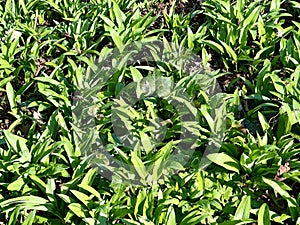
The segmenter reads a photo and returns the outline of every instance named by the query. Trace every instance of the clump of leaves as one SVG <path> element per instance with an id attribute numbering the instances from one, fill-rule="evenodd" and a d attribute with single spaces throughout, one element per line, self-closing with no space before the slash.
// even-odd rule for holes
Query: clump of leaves
<path id="1" fill-rule="evenodd" d="M 263 0 L 257 1 L 241 0 L 193 1 L 193 6 L 185 1 L 93 0 L 89 1 L 71 0 L 57 1 L 27 0 L 0 2 L 0 199 L 0 224 L 161 224 L 300 224 L 299 218 L 300 190 L 299 167 L 300 113 L 299 20 L 300 4 L 295 1 Z M 227 125 L 220 151 L 206 156 L 213 163 L 204 169 L 198 167 L 210 134 L 219 126 L 219 121 L 212 121 L 208 95 L 202 90 L 200 81 L 169 65 L 148 63 L 129 65 L 116 72 L 98 94 L 99 114 L 96 120 L 100 138 L 108 147 L 109 151 L 119 159 L 137 166 L 136 175 L 144 176 L 143 166 L 162 159 L 171 152 L 178 139 L 181 124 L 174 108 L 160 98 L 145 98 L 138 102 L 129 110 L 131 117 L 124 119 L 122 110 L 117 114 L 140 142 L 140 147 L 134 150 L 121 146 L 111 126 L 111 108 L 115 99 L 130 82 L 156 77 L 159 84 L 171 81 L 184 87 L 199 116 L 194 132 L 198 136 L 196 149 L 190 162 L 171 176 L 166 177 L 152 186 L 137 186 L 119 183 L 117 179 L 104 179 L 84 156 L 84 149 L 77 147 L 75 134 L 78 130 L 72 120 L 72 105 L 76 99 L 75 90 L 85 85 L 84 77 L 94 65 L 97 58 L 105 58 L 114 47 L 121 52 L 133 41 L 151 42 L 157 40 L 167 40 L 177 46 L 188 49 L 201 56 L 203 68 L 207 70 L 217 79 L 224 92 L 223 98 L 227 107 L 224 119 Z M 152 152 L 151 140 L 158 139 L 151 126 L 162 123 L 167 127 L 164 139 L 156 152 Z M 164 95 L 166 90 L 159 87 L 159 95 Z"/>

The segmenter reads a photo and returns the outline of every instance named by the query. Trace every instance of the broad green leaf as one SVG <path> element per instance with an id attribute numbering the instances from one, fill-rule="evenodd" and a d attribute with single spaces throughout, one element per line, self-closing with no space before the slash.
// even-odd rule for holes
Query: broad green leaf
<path id="1" fill-rule="evenodd" d="M 264 177 L 262 177 L 263 182 L 264 182 L 270 186 L 274 191 L 278 193 L 283 197 L 286 199 L 292 199 L 288 192 L 281 187 L 278 183 L 274 181 Z M 294 202 L 297 206 L 297 203 L 295 201 Z"/>
<path id="2" fill-rule="evenodd" d="M 207 216 L 206 214 L 202 215 L 201 214 L 198 210 L 195 210 L 191 212 L 184 217 L 180 223 L 180 225 L 185 225 L 189 224 L 190 225 L 195 225 L 200 223 L 198 222 L 204 219 L 208 217 Z"/>
<path id="3" fill-rule="evenodd" d="M 258 111 L 258 117 L 262 128 L 265 133 L 270 127 L 270 126 L 261 112 Z"/>
<path id="4" fill-rule="evenodd" d="M 134 82 L 139 82 L 143 77 L 141 73 L 140 74 L 139 70 L 134 67 L 131 66 L 130 69 L 131 75 Z"/>
<path id="5" fill-rule="evenodd" d="M 12 191 L 20 191 L 23 186 L 25 183 L 23 179 L 21 178 L 18 179 L 11 183 L 7 186 L 7 190 Z"/>
<path id="6" fill-rule="evenodd" d="M 206 120 L 208 124 L 211 131 L 214 131 L 214 121 L 212 117 L 211 116 L 208 111 L 209 109 L 210 108 L 206 105 L 201 105 L 200 111 Z"/>
<path id="7" fill-rule="evenodd" d="M 287 191 L 283 189 L 290 189 L 287 185 L 278 183 L 269 179 L 262 177 L 262 180 L 271 187 L 272 187 L 274 191 L 280 194 L 283 198 L 287 200 L 288 206 L 289 211 L 291 216 L 294 220 L 298 217 L 299 213 L 299 205 L 295 199 L 291 197 Z"/>
<path id="8" fill-rule="evenodd" d="M 103 15 L 99 15 L 102 20 L 108 25 L 108 27 L 112 28 L 111 29 L 115 27 L 114 21 L 113 23 L 108 17 L 107 17 Z"/>
<path id="9" fill-rule="evenodd" d="M 97 171 L 96 173 L 96 169 L 90 169 L 85 175 L 83 179 L 82 180 L 81 184 L 88 185 L 92 185 L 95 178 Z"/>
<path id="10" fill-rule="evenodd" d="M 72 197 L 71 199 L 68 195 L 62 194 L 57 194 L 57 196 L 58 196 L 66 203 L 70 204 L 72 201 Z"/>
<path id="11" fill-rule="evenodd" d="M 22 224 L 23 225 L 32 225 L 34 221 L 36 213 L 36 210 L 31 211 L 29 214 L 28 214 L 26 218 Z"/>
<path id="12" fill-rule="evenodd" d="M 85 190 L 86 191 L 87 191 L 92 194 L 98 199 L 102 198 L 101 197 L 99 192 L 94 188 L 86 184 L 82 183 L 77 186 Z"/>
<path id="13" fill-rule="evenodd" d="M 30 179 L 40 188 L 41 188 L 42 191 L 46 191 L 46 186 L 45 182 L 41 180 L 38 176 L 34 175 L 29 175 Z"/>
<path id="14" fill-rule="evenodd" d="M 110 32 L 111 38 L 112 36 L 113 41 L 119 50 L 122 51 L 124 47 L 123 39 L 113 28 Z"/>
<path id="15" fill-rule="evenodd" d="M 91 199 L 90 197 L 83 193 L 79 191 L 75 190 L 70 190 L 71 193 L 74 194 L 75 197 L 79 200 L 80 200 L 86 207 Z"/>
<path id="16" fill-rule="evenodd" d="M 2 87 L 11 81 L 14 77 L 12 76 L 8 77 L 7 77 L 3 79 L 1 79 L 0 84 L 0 89 Z"/>
<path id="17" fill-rule="evenodd" d="M 13 68 L 8 61 L 5 60 L 0 58 L 0 70 L 4 69 L 5 73 L 8 75 L 10 74 Z M 5 46 L 6 49 L 6 46 L 4 45 L 2 45 L 3 48 Z M 4 52 L 3 49 L 2 52 Z"/>
<path id="18" fill-rule="evenodd" d="M 153 158 L 153 160 L 156 160 L 162 158 L 162 160 L 164 160 L 168 158 L 171 152 L 172 148 L 174 144 L 174 143 L 175 142 L 171 141 L 169 142 L 160 149 L 159 150 L 155 155 Z"/>
<path id="19" fill-rule="evenodd" d="M 82 219 L 86 224 L 91 225 L 95 225 L 95 219 L 93 218 L 84 218 Z"/>
<path id="20" fill-rule="evenodd" d="M 12 134 L 10 131 L 4 130 L 4 136 L 6 140 L 7 144 L 9 144 L 15 153 L 19 154 L 21 152 L 19 151 L 24 151 L 28 152 L 28 149 L 26 145 L 27 140 L 19 136 Z"/>
<path id="21" fill-rule="evenodd" d="M 280 7 L 281 1 L 279 0 L 272 0 L 271 2 L 270 11 L 275 10 L 276 11 L 280 9 Z"/>
<path id="22" fill-rule="evenodd" d="M 258 214 L 258 225 L 271 225 L 270 219 L 269 208 L 267 204 L 265 202 L 260 208 Z"/>
<path id="23" fill-rule="evenodd" d="M 142 131 L 139 131 L 140 138 L 143 146 L 143 148 L 148 155 L 153 149 L 153 147 L 151 141 L 151 140 L 147 134 Z"/>
<path id="24" fill-rule="evenodd" d="M 194 47 L 194 35 L 191 29 L 190 28 L 189 26 L 187 29 L 188 44 L 188 48 L 193 49 Z"/>
<path id="25" fill-rule="evenodd" d="M 56 188 L 55 180 L 53 179 L 48 179 L 46 186 L 46 193 L 48 198 L 50 202 L 55 202 L 54 192 Z"/>
<path id="26" fill-rule="evenodd" d="M 283 95 L 285 94 L 285 85 L 283 81 L 281 79 L 274 71 L 271 75 L 270 73 L 270 78 L 272 79 L 272 83 L 274 86 L 275 90 L 279 93 Z"/>
<path id="27" fill-rule="evenodd" d="M 131 161 L 137 172 L 142 179 L 145 179 L 147 177 L 148 173 L 145 166 L 142 161 L 137 154 L 137 151 L 132 151 L 131 156 Z"/>
<path id="28" fill-rule="evenodd" d="M 134 210 L 134 214 L 137 218 L 137 216 L 139 212 L 139 208 L 140 208 L 142 203 L 144 202 L 147 197 L 147 194 L 145 190 L 141 190 L 137 196 L 135 205 Z"/>
<path id="29" fill-rule="evenodd" d="M 112 6 L 111 10 L 112 8 L 111 13 L 112 11 L 114 15 L 116 20 L 119 27 L 125 22 L 126 17 L 125 15 L 121 10 L 118 4 L 118 3 L 113 0 L 112 0 L 113 4 L 113 8 Z"/>
<path id="30" fill-rule="evenodd" d="M 266 29 L 265 24 L 261 16 L 259 16 L 258 19 L 258 24 L 257 22 L 258 30 L 258 34 L 260 39 L 260 43 L 264 43 L 266 39 Z"/>
<path id="31" fill-rule="evenodd" d="M 224 49 L 223 49 L 222 45 L 219 44 L 213 41 L 209 40 L 202 40 L 202 43 L 206 45 L 207 45 L 213 49 L 218 52 L 224 53 Z"/>
<path id="32" fill-rule="evenodd" d="M 47 83 L 51 84 L 56 87 L 60 87 L 61 85 L 61 83 L 56 80 L 49 77 L 35 77 L 34 80 L 41 82 Z"/>
<path id="33" fill-rule="evenodd" d="M 234 62 L 237 62 L 238 57 L 237 56 L 237 55 L 233 49 L 226 43 L 220 40 L 221 43 L 227 52 L 230 57 L 232 57 L 232 58 Z"/>
<path id="34" fill-rule="evenodd" d="M 23 196 L 9 199 L 2 202 L 0 202 L 0 207 L 3 208 L 4 208 L 13 204 L 21 204 L 28 207 L 32 206 L 43 205 L 47 203 L 49 201 L 45 199 L 37 196 L 32 196 L 32 195 L 30 196 Z"/>
<path id="35" fill-rule="evenodd" d="M 176 217 L 174 209 L 172 205 L 170 205 L 167 212 L 166 219 L 166 220 L 165 224 L 168 225 L 172 225 L 176 224 Z"/>
<path id="36" fill-rule="evenodd" d="M 237 220 L 249 219 L 250 215 L 251 205 L 251 197 L 249 196 L 243 196 L 243 197 L 235 213 L 234 219 Z"/>
<path id="37" fill-rule="evenodd" d="M 9 222 L 8 220 L 8 225 L 13 225 L 17 224 L 19 215 L 20 213 L 21 207 L 19 206 L 17 206 L 10 215 Z"/>
<path id="38" fill-rule="evenodd" d="M 204 189 L 205 185 L 205 180 L 204 173 L 202 169 L 199 169 L 197 173 L 197 179 L 196 177 L 197 185 L 197 189 L 198 191 L 202 191 Z"/>
<path id="39" fill-rule="evenodd" d="M 242 26 L 244 27 L 248 27 L 250 24 L 250 26 L 257 21 L 257 19 L 259 15 L 260 9 L 261 11 L 261 6 L 258 6 L 254 8 L 253 11 L 250 12 L 248 17 L 244 20 Z"/>
<path id="40" fill-rule="evenodd" d="M 16 98 L 15 93 L 12 86 L 10 82 L 6 83 L 6 91 L 10 106 L 12 114 L 13 114 L 18 117 L 17 110 Z"/>
<path id="41" fill-rule="evenodd" d="M 64 147 L 66 153 L 68 157 L 70 163 L 72 163 L 76 157 L 73 146 L 69 140 L 67 140 L 69 139 L 63 136 L 60 137 Z"/>
<path id="42" fill-rule="evenodd" d="M 58 4 L 57 4 L 52 0 L 47 1 L 45 2 L 50 5 L 52 7 L 58 12 L 61 14 L 62 14 L 61 8 L 60 8 Z"/>
<path id="43" fill-rule="evenodd" d="M 218 165 L 223 167 L 228 170 L 233 171 L 237 173 L 239 173 L 240 169 L 240 166 L 238 161 L 230 156 L 224 153 L 212 153 L 214 154 L 209 154 L 207 157 L 208 159 Z"/>
<path id="44" fill-rule="evenodd" d="M 82 207 L 79 203 L 72 203 L 68 205 L 68 208 L 77 216 L 81 218 L 85 218 L 86 217 L 84 211 Z"/>

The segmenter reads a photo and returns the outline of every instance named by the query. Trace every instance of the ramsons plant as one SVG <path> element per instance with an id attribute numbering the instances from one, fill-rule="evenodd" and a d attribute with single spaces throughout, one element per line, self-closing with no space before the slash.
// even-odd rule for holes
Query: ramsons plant
<path id="1" fill-rule="evenodd" d="M 270 1 L 228 0 L 180 1 L 92 0 L 88 1 L 72 0 L 18 0 L 0 1 L 0 214 L 0 223 L 9 225 L 18 224 L 166 224 L 256 224 L 260 225 L 277 224 L 300 224 L 299 164 L 300 116 L 299 18 L 300 6 L 297 1 L 275 0 Z M 163 161 L 175 149 L 182 124 L 175 109 L 159 97 L 144 98 L 132 107 L 120 107 L 117 116 L 142 144 L 132 149 L 120 145 L 120 138 L 112 128 L 112 107 L 120 93 L 126 89 L 127 84 L 156 77 L 159 91 L 164 92 L 172 82 L 184 89 L 189 99 L 182 106 L 194 106 L 198 119 L 189 128 L 197 138 L 195 151 L 186 165 L 174 165 L 175 172 L 150 186 L 140 186 L 119 182 L 113 174 L 111 179 L 104 178 L 99 171 L 84 155 L 85 149 L 77 147 L 75 133 L 81 131 L 74 122 L 72 106 L 76 100 L 76 90 L 85 85 L 85 76 L 115 48 L 122 52 L 127 45 L 137 41 L 145 43 L 157 40 L 174 44 L 179 49 L 187 49 L 202 58 L 196 64 L 204 70 L 196 76 L 190 76 L 181 69 L 165 63 L 137 62 L 126 66 L 115 72 L 94 99 L 98 105 L 96 118 L 97 134 L 111 155 L 138 168 L 137 173 L 147 181 L 144 168 L 151 164 L 159 177 L 167 172 L 159 170 L 155 163 Z M 221 89 L 226 111 L 222 121 L 213 119 L 212 99 L 204 89 L 203 73 L 217 80 Z M 221 127 L 222 122 L 226 123 L 225 136 L 220 144 L 220 151 L 205 156 L 208 163 L 206 167 L 199 166 L 213 132 Z M 165 138 L 155 153 L 150 141 L 160 137 L 154 130 L 162 127 L 166 127 Z"/>

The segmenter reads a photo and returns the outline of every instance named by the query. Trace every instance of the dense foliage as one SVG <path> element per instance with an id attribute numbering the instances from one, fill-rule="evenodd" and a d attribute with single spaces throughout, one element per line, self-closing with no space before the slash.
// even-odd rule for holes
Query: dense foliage
<path id="1" fill-rule="evenodd" d="M 144 0 L 0 0 L 0 205 L 0 224 L 146 224 L 260 224 L 300 224 L 300 160 L 300 5 L 297 1 L 257 0 L 150 1 Z M 90 64 L 113 48 L 121 49 L 126 45 L 136 41 L 145 41 L 162 40 L 190 50 L 201 57 L 204 70 L 215 77 L 222 89 L 226 106 L 226 127 L 225 136 L 219 152 L 208 157 L 212 163 L 205 170 L 197 165 L 204 148 L 217 122 L 210 117 L 210 99 L 193 78 L 168 65 L 130 65 L 116 72 L 107 83 L 107 87 L 98 96 L 100 117 L 96 119 L 99 132 L 109 151 L 128 163 L 140 167 L 161 158 L 151 153 L 150 135 L 147 129 L 149 121 L 161 117 L 171 126 L 180 124 L 173 109 L 165 102 L 157 98 L 141 100 L 139 107 L 134 107 L 131 112 L 140 118 L 139 125 L 134 126 L 137 135 L 145 144 L 135 149 L 122 148 L 114 135 L 110 120 L 112 99 L 130 82 L 155 74 L 165 82 L 168 77 L 172 82 L 184 84 L 191 101 L 198 110 L 199 118 L 197 131 L 199 135 L 196 151 L 189 163 L 172 175 L 150 186 L 140 186 L 124 184 L 104 178 L 97 171 L 82 155 L 82 150 L 74 144 L 74 125 L 72 121 L 72 108 L 74 92 L 79 88 Z M 157 151 L 171 152 L 177 138 L 175 127 Z"/>

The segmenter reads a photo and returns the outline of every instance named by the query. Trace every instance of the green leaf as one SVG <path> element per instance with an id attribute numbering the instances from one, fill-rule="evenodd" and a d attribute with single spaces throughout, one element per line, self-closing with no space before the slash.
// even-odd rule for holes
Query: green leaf
<path id="1" fill-rule="evenodd" d="M 72 204 L 68 205 L 68 208 L 77 216 L 81 218 L 85 218 L 86 217 L 84 211 L 82 207 L 79 203 L 70 203 Z"/>
<path id="2" fill-rule="evenodd" d="M 51 202 L 55 202 L 54 192 L 56 188 L 55 181 L 54 179 L 48 179 L 46 187 L 46 193 L 48 198 Z"/>
<path id="3" fill-rule="evenodd" d="M 166 219 L 166 223 L 164 224 L 168 225 L 172 225 L 176 224 L 176 217 L 174 209 L 172 205 L 170 205 L 167 212 Z"/>
<path id="4" fill-rule="evenodd" d="M 279 93 L 283 95 L 285 94 L 285 85 L 284 83 L 280 78 L 274 71 L 270 76 L 271 80 L 272 78 L 272 83 L 274 86 L 275 90 Z"/>
<path id="5" fill-rule="evenodd" d="M 9 62 L 5 60 L 0 58 L 0 69 L 7 69 L 11 69 L 12 67 Z M 6 70 L 7 72 L 8 74 L 9 72 L 10 71 Z"/>
<path id="6" fill-rule="evenodd" d="M 97 199 L 100 199 L 101 198 L 100 194 L 97 190 L 90 186 L 82 183 L 77 186 L 85 190 L 86 191 L 87 191 L 94 195 Z"/>
<path id="7" fill-rule="evenodd" d="M 0 203 L 0 207 L 3 208 L 4 208 L 13 204 L 21 204 L 28 207 L 38 205 L 43 205 L 47 203 L 49 201 L 45 199 L 37 196 L 32 196 L 32 195 L 30 196 L 23 196 L 9 199 L 4 201 Z"/>
<path id="8" fill-rule="evenodd" d="M 113 0 L 112 0 L 113 4 L 112 10 L 111 13 L 112 11 L 114 15 L 116 20 L 119 27 L 125 22 L 126 18 L 125 14 L 122 12 L 118 4 L 118 3 Z"/>
<path id="9" fill-rule="evenodd" d="M 66 203 L 70 204 L 72 201 L 72 197 L 71 199 L 68 195 L 62 194 L 57 194 L 57 196 L 58 196 Z"/>
<path id="10" fill-rule="evenodd" d="M 27 140 L 19 136 L 12 134 L 10 131 L 4 130 L 4 136 L 8 145 L 10 145 L 10 146 L 15 153 L 19 154 L 21 152 L 19 151 L 24 151 L 28 152 L 29 151 L 26 145 Z"/>
<path id="11" fill-rule="evenodd" d="M 0 84 L 0 89 L 2 87 L 11 81 L 11 80 L 15 77 L 11 76 L 3 79 L 1 79 Z"/>
<path id="12" fill-rule="evenodd" d="M 212 117 L 211 116 L 208 111 L 209 109 L 210 108 L 206 105 L 201 105 L 200 111 L 206 120 L 208 124 L 211 131 L 214 131 L 214 121 Z"/>
<path id="13" fill-rule="evenodd" d="M 233 60 L 235 62 L 237 62 L 238 57 L 237 56 L 237 55 L 233 49 L 227 44 L 224 42 L 220 40 L 221 43 L 226 50 L 228 54 Z"/>
<path id="14" fill-rule="evenodd" d="M 267 204 L 265 202 L 260 208 L 258 214 L 258 225 L 271 225 L 270 219 L 269 208 Z"/>
<path id="15" fill-rule="evenodd" d="M 71 193 L 74 194 L 75 197 L 79 200 L 80 200 L 86 207 L 91 199 L 90 198 L 90 197 L 83 193 L 79 191 L 75 190 L 70 190 Z"/>
<path id="16" fill-rule="evenodd" d="M 20 191 L 23 186 L 25 183 L 23 179 L 21 178 L 18 179 L 11 183 L 7 186 L 7 190 L 12 191 Z"/>
<path id="17" fill-rule="evenodd" d="M 131 154 L 131 160 L 137 172 L 142 179 L 145 179 L 147 177 L 148 173 L 145 166 L 144 165 L 142 161 L 137 154 L 136 150 L 135 152 L 134 150 Z"/>
<path id="18" fill-rule="evenodd" d="M 275 10 L 276 11 L 280 9 L 280 7 L 281 1 L 279 0 L 272 0 L 271 2 L 270 11 Z"/>
<path id="19" fill-rule="evenodd" d="M 195 210 L 191 212 L 184 217 L 180 223 L 180 225 L 195 225 L 200 223 L 198 222 L 204 219 L 207 218 L 207 215 L 205 214 L 200 215 L 202 214 L 197 210 Z"/>
<path id="20" fill-rule="evenodd" d="M 46 191 L 46 186 L 45 182 L 42 181 L 38 176 L 34 175 L 29 175 L 30 179 L 40 188 L 41 188 L 42 191 Z"/>
<path id="21" fill-rule="evenodd" d="M 108 26 L 108 27 L 112 28 L 111 29 L 115 27 L 114 21 L 113 23 L 108 17 L 107 17 L 103 15 L 99 15 L 99 16 Z"/>
<path id="22" fill-rule="evenodd" d="M 240 169 L 239 162 L 235 159 L 228 155 L 224 153 L 212 153 L 214 154 L 209 154 L 207 157 L 209 160 L 217 164 L 218 165 L 223 167 L 227 169 L 228 170 L 235 171 L 233 172 L 239 173 Z"/>
<path id="23" fill-rule="evenodd" d="M 6 91 L 10 106 L 12 114 L 16 116 L 18 116 L 17 111 L 17 106 L 16 102 L 15 93 L 12 86 L 10 82 L 9 81 L 6 85 Z"/>
<path id="24" fill-rule="evenodd" d="M 270 126 L 266 120 L 262 113 L 258 112 L 258 117 L 263 130 L 265 133 L 270 127 Z"/>
<path id="25" fill-rule="evenodd" d="M 50 8 L 53 7 L 58 13 L 62 14 L 61 8 L 59 7 L 60 6 L 55 3 L 54 2 L 53 0 L 50 0 L 45 2 L 51 6 Z"/>
<path id="26" fill-rule="evenodd" d="M 17 206 L 10 215 L 9 222 L 8 220 L 8 225 L 13 225 L 17 224 L 19 215 L 20 213 L 21 207 L 19 206 Z"/>
<path id="27" fill-rule="evenodd" d="M 131 66 L 130 69 L 131 75 L 134 82 L 139 82 L 143 77 L 141 73 L 140 74 L 139 70 L 134 67 Z"/>
<path id="28" fill-rule="evenodd" d="M 123 38 L 113 29 L 110 32 L 111 38 L 112 36 L 113 41 L 119 50 L 122 51 L 124 48 Z"/>
<path id="29" fill-rule="evenodd" d="M 288 192 L 283 189 L 278 183 L 274 181 L 264 177 L 262 177 L 263 182 L 264 182 L 270 186 L 270 187 L 274 189 L 274 191 L 278 193 L 283 197 L 286 199 L 291 199 L 291 197 Z"/>
<path id="30" fill-rule="evenodd" d="M 88 185 L 92 185 L 97 172 L 96 173 L 96 169 L 90 169 L 85 175 L 83 179 L 82 180 L 81 184 Z"/>
<path id="31" fill-rule="evenodd" d="M 147 154 L 148 154 L 153 150 L 153 146 L 152 145 L 151 140 L 147 134 L 142 131 L 139 131 L 140 139 L 142 143 L 144 149 Z"/>
<path id="32" fill-rule="evenodd" d="M 145 190 L 141 190 L 138 194 L 137 196 L 135 205 L 134 210 L 134 214 L 137 218 L 138 212 L 139 214 L 139 209 L 141 205 L 145 200 L 147 196 L 147 195 Z"/>
<path id="33" fill-rule="evenodd" d="M 22 224 L 23 225 L 32 225 L 34 221 L 36 213 L 36 210 L 31 211 L 29 214 L 28 214 L 26 218 Z"/>
<path id="34" fill-rule="evenodd" d="M 250 215 L 251 205 L 251 197 L 249 196 L 243 196 L 243 197 L 235 213 L 234 219 L 239 220 L 245 219 L 249 219 Z"/>
<path id="35" fill-rule="evenodd" d="M 195 48 L 194 47 L 194 42 L 193 44 L 195 37 L 195 36 L 189 26 L 187 29 L 188 44 L 188 48 L 191 49 Z"/>
<path id="36" fill-rule="evenodd" d="M 224 53 L 224 49 L 223 49 L 222 45 L 219 44 L 213 41 L 209 40 L 202 40 L 202 43 L 207 45 L 213 49 L 218 52 Z"/>

